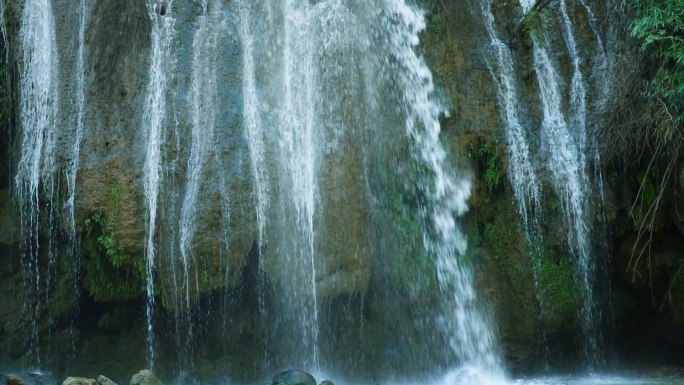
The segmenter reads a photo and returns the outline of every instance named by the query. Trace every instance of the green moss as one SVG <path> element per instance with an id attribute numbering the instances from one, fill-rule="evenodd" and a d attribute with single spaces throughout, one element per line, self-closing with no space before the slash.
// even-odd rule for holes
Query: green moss
<path id="1" fill-rule="evenodd" d="M 515 249 L 520 241 L 517 230 L 518 226 L 516 221 L 508 211 L 507 215 L 497 217 L 494 222 L 485 223 L 483 242 L 485 246 L 493 248 L 493 257 L 500 265 L 502 269 L 513 283 L 519 289 L 523 289 L 525 285 L 526 280 L 524 272 L 521 266 L 510 257 L 516 252 Z M 499 204 L 500 209 L 502 204 Z"/>
<path id="2" fill-rule="evenodd" d="M 118 245 L 114 238 L 114 234 L 108 225 L 105 214 L 105 207 L 100 207 L 97 212 L 85 221 L 86 235 L 83 242 L 83 251 L 84 257 L 83 265 L 85 273 L 84 286 L 88 293 L 98 302 L 108 302 L 131 299 L 142 295 L 146 280 L 145 277 L 146 273 L 144 260 L 139 256 L 130 256 L 122 246 Z"/>
<path id="3" fill-rule="evenodd" d="M 50 319 L 54 321 L 67 318 L 72 315 L 76 311 L 78 303 L 77 299 L 79 295 L 79 275 L 78 264 L 79 254 L 71 252 L 65 252 L 59 259 L 57 265 L 57 272 L 56 276 L 57 280 L 54 295 L 50 300 L 48 311 Z"/>
<path id="4" fill-rule="evenodd" d="M 108 188 L 108 198 L 112 208 L 115 212 L 120 213 L 122 207 L 123 197 L 126 191 L 126 185 L 121 183 L 111 183 Z"/>
<path id="5" fill-rule="evenodd" d="M 8 189 L 0 189 L 0 205 L 8 204 L 7 203 L 11 201 L 11 196 Z"/>
<path id="6" fill-rule="evenodd" d="M 425 209 L 426 200 L 423 186 L 430 185 L 429 180 L 432 176 L 428 170 L 421 166 L 420 162 L 413 159 L 397 159 L 397 163 L 391 171 L 384 166 L 377 168 L 375 182 L 379 191 L 378 195 L 383 197 L 380 212 L 384 214 L 383 222 L 388 224 L 385 229 L 391 242 L 392 262 L 388 267 L 399 286 L 410 297 L 415 299 L 427 293 L 435 291 L 438 285 L 434 258 L 425 250 L 423 236 L 425 232 L 424 219 L 422 213 Z M 401 152 L 410 153 L 410 146 L 407 142 Z"/>
<path id="7" fill-rule="evenodd" d="M 438 42 L 441 39 L 444 31 L 444 28 L 440 21 L 439 15 L 438 14 L 434 14 L 430 16 L 429 21 L 430 19 L 429 27 L 432 34 Z"/>
<path id="8" fill-rule="evenodd" d="M 523 18 L 521 23 L 524 32 L 529 36 L 541 22 L 541 16 L 539 12 L 535 10 L 530 10 Z"/>
<path id="9" fill-rule="evenodd" d="M 544 308 L 542 317 L 554 323 L 555 326 L 566 326 L 575 322 L 581 307 L 581 297 L 579 288 L 574 278 L 573 268 L 566 259 L 556 257 L 555 251 L 550 250 L 547 255 L 541 262 L 538 270 L 539 274 L 540 285 Z"/>

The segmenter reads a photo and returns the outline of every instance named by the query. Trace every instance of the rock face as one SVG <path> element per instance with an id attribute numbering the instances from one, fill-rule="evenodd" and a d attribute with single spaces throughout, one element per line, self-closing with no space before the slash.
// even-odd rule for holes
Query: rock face
<path id="1" fill-rule="evenodd" d="M 272 381 L 272 385 L 316 385 L 316 381 L 314 377 L 308 373 L 297 369 L 293 369 L 295 370 L 285 371 L 277 374 L 273 377 Z"/>
<path id="2" fill-rule="evenodd" d="M 102 375 L 99 375 L 97 379 L 97 384 L 100 385 L 118 385 L 113 381 L 106 377 Z"/>
<path id="3" fill-rule="evenodd" d="M 97 380 L 93 379 L 83 378 L 73 377 L 69 377 L 61 384 L 64 385 L 99 385 Z"/>
<path id="4" fill-rule="evenodd" d="M 146 369 L 141 371 L 137 374 L 133 376 L 130 382 L 130 385 L 163 385 L 163 383 L 158 379 L 156 377 L 152 372 Z"/>
<path id="5" fill-rule="evenodd" d="M 25 381 L 20 377 L 16 375 L 9 375 L 7 378 L 7 385 L 27 385 Z"/>

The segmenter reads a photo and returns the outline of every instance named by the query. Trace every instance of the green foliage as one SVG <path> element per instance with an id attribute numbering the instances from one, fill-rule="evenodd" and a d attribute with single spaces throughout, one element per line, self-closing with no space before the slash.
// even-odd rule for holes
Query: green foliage
<path id="1" fill-rule="evenodd" d="M 440 24 L 440 19 L 438 14 L 433 14 L 430 18 L 430 30 L 436 40 L 440 40 L 442 37 L 444 29 L 441 23 Z"/>
<path id="2" fill-rule="evenodd" d="M 499 185 L 503 172 L 500 161 L 491 143 L 487 142 L 480 146 L 478 153 L 480 162 L 484 168 L 483 179 L 488 190 L 488 194 L 486 199 L 487 203 L 491 201 L 491 197 L 495 190 Z"/>
<path id="3" fill-rule="evenodd" d="M 559 206 L 559 204 L 558 199 L 554 196 L 550 196 L 548 199 L 548 206 L 550 210 L 554 213 L 556 213 Z"/>
<path id="4" fill-rule="evenodd" d="M 86 257 L 83 262 L 85 272 L 84 285 L 90 295 L 98 302 L 108 302 L 136 298 L 142 294 L 145 281 L 145 265 L 143 259 L 138 256 L 130 256 L 121 245 L 118 245 L 114 238 L 114 234 L 108 225 L 103 207 L 100 207 L 92 216 L 85 221 L 86 235 L 84 239 L 83 251 Z"/>
<path id="5" fill-rule="evenodd" d="M 539 12 L 533 9 L 528 11 L 522 19 L 521 23 L 523 30 L 527 35 L 531 35 L 540 22 L 541 17 Z"/>
<path id="6" fill-rule="evenodd" d="M 656 197 L 656 189 L 655 187 L 648 177 L 644 172 L 639 172 L 637 177 L 642 187 L 641 188 L 643 196 L 642 197 L 644 203 L 648 206 L 652 204 Z"/>
<path id="7" fill-rule="evenodd" d="M 648 97 L 662 99 L 680 122 L 684 120 L 684 3 L 680 0 L 623 0 L 623 6 L 628 6 L 632 9 L 634 16 L 630 26 L 630 33 L 640 40 L 640 51 L 648 55 L 654 71 L 648 92 Z"/>

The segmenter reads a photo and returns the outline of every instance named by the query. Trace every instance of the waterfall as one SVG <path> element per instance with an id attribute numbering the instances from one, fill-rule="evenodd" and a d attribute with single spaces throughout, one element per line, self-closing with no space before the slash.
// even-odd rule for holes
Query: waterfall
<path id="1" fill-rule="evenodd" d="M 84 121 L 86 109 L 85 100 L 85 40 L 87 17 L 89 9 L 86 0 L 80 0 L 79 5 L 79 24 L 78 41 L 77 62 L 76 101 L 77 105 L 76 130 L 72 147 L 71 158 L 69 161 L 71 166 L 67 176 L 67 187 L 69 195 L 66 202 L 66 206 L 68 214 L 67 221 L 67 225 L 69 234 L 72 239 L 76 239 L 76 225 L 74 215 L 74 210 L 76 183 L 76 179 L 80 166 L 80 159 L 79 152 L 84 133 Z"/>
<path id="2" fill-rule="evenodd" d="M 267 273 L 275 274 L 281 306 L 279 317 L 283 325 L 293 322 L 301 328 L 288 329 L 303 351 L 300 358 L 303 365 L 318 368 L 322 360 L 319 311 L 320 291 L 317 281 L 325 268 L 324 241 L 319 234 L 325 233 L 327 212 L 333 208 L 321 204 L 322 186 L 327 177 L 321 167 L 339 152 L 345 140 L 359 141 L 371 134 L 366 130 L 388 130 L 377 137 L 408 137 L 417 151 L 414 158 L 431 172 L 430 197 L 421 213 L 437 233 L 424 232 L 424 247 L 435 260 L 440 289 L 446 299 L 441 306 L 441 314 L 435 322 L 449 341 L 450 355 L 458 357 L 463 364 L 501 375 L 500 363 L 495 351 L 495 338 L 486 315 L 477 309 L 472 273 L 465 259 L 467 241 L 457 219 L 466 212 L 471 185 L 470 177 L 447 164 L 447 154 L 440 142 L 439 116 L 447 112 L 435 99 L 431 72 L 415 51 L 419 32 L 425 28 L 424 13 L 398 0 L 381 0 L 369 2 L 322 1 L 312 6 L 308 1 L 284 0 L 280 2 L 238 2 L 237 7 L 241 19 L 244 135 L 249 145 L 262 266 Z M 403 133 L 375 116 L 386 108 L 403 125 Z M 260 7 L 271 30 L 267 33 L 252 15 Z M 348 113 L 343 109 L 344 99 L 351 96 L 357 106 Z M 383 95 L 383 87 L 394 91 Z M 362 146 L 355 151 L 366 151 Z"/>
<path id="3" fill-rule="evenodd" d="M 494 376 L 502 376 L 499 359 L 495 351 L 495 339 L 485 316 L 477 310 L 472 273 L 464 260 L 467 244 L 465 236 L 455 219 L 467 211 L 467 200 L 470 195 L 471 181 L 464 175 L 459 175 L 446 164 L 446 153 L 439 140 L 440 129 L 439 116 L 448 112 L 433 100 L 434 87 L 431 73 L 424 61 L 415 53 L 414 48 L 419 42 L 418 33 L 426 27 L 422 12 L 410 7 L 402 0 L 386 1 L 387 11 L 382 25 L 390 32 L 388 44 L 395 59 L 403 94 L 402 106 L 407 134 L 412 138 L 420 152 L 420 158 L 433 173 L 433 185 L 428 187 L 428 203 L 423 213 L 433 224 L 436 234 L 424 233 L 425 248 L 436 256 L 439 285 L 444 296 L 443 305 L 442 324 L 449 339 L 451 347 L 465 366 L 474 366 Z"/>
<path id="4" fill-rule="evenodd" d="M 158 200 L 162 174 L 161 170 L 162 150 L 161 146 L 164 135 L 164 127 L 166 115 L 166 92 L 168 84 L 171 58 L 171 46 L 174 32 L 173 3 L 169 2 L 165 4 L 148 0 L 148 12 L 153 21 L 152 34 L 152 49 L 146 100 L 143 112 L 143 125 L 147 133 L 147 149 L 144 170 L 144 192 L 147 211 L 147 236 L 145 248 L 147 285 L 146 292 L 148 301 L 146 310 L 148 339 L 148 361 L 151 368 L 154 362 L 154 337 L 152 321 L 154 304 L 155 235 L 157 218 Z"/>
<path id="5" fill-rule="evenodd" d="M 591 254 L 586 225 L 588 220 L 582 212 L 588 203 L 588 197 L 578 197 L 579 202 L 574 203 L 570 197 L 572 214 L 570 218 L 574 223 L 578 259 L 577 264 L 577 274 L 584 287 L 582 311 L 582 326 L 585 337 L 585 352 L 590 366 L 600 364 L 601 356 L 599 349 L 602 339 L 600 328 L 602 321 L 601 311 L 596 301 L 594 289 L 596 274 L 596 262 Z M 568 194 L 589 194 L 590 184 L 588 180 L 586 154 L 587 150 L 586 137 L 586 93 L 585 83 L 580 67 L 580 59 L 571 24 L 567 11 L 565 0 L 560 0 L 559 7 L 563 24 L 563 35 L 571 58 L 573 69 L 570 94 L 571 100 L 572 128 L 576 139 L 578 171 L 582 177 L 575 183 L 583 183 L 583 187 L 567 189 L 574 192 Z"/>
<path id="6" fill-rule="evenodd" d="M 260 116 L 258 91 L 256 88 L 254 50 L 254 41 L 252 31 L 253 16 L 249 0 L 239 0 L 237 4 L 241 23 L 240 34 L 243 51 L 243 87 L 242 91 L 244 100 L 243 109 L 244 134 L 247 138 L 250 155 L 251 174 L 254 182 L 255 196 L 254 203 L 258 233 L 257 240 L 259 257 L 264 254 L 265 240 L 265 231 L 269 204 L 268 177 L 266 169 L 264 142 L 264 132 Z M 263 267 L 260 262 L 259 271 L 258 304 L 262 328 L 267 318 L 265 300 L 265 294 L 262 286 L 265 280 Z M 269 363 L 267 338 L 262 338 L 262 347 L 266 355 L 265 362 Z"/>
<path id="7" fill-rule="evenodd" d="M 292 239 L 280 263 L 306 273 L 298 274 L 292 270 L 294 280 L 284 285 L 288 298 L 301 306 L 299 320 L 301 327 L 299 332 L 304 348 L 308 353 L 306 364 L 318 368 L 319 344 L 318 303 L 316 281 L 316 255 L 315 244 L 316 230 L 314 226 L 318 185 L 318 174 L 317 165 L 319 159 L 318 149 L 322 147 L 322 132 L 316 129 L 320 123 L 316 111 L 316 103 L 318 98 L 317 69 L 314 65 L 316 42 L 312 29 L 312 11 L 308 1 L 284 0 L 280 5 L 283 19 L 282 34 L 282 65 L 280 69 L 280 78 L 283 102 L 277 107 L 276 122 L 278 169 L 279 175 L 277 188 L 284 192 L 279 196 L 281 213 L 291 224 L 291 231 L 284 233 Z"/>
<path id="8" fill-rule="evenodd" d="M 550 44 L 548 35 L 535 30 L 531 32 L 533 47 L 534 66 L 538 81 L 542 111 L 542 120 L 540 132 L 542 146 L 545 150 L 546 167 L 550 170 L 553 188 L 560 199 L 565 221 L 569 229 L 567 238 L 572 254 L 576 256 L 575 271 L 576 276 L 581 285 L 582 295 L 581 323 L 585 340 L 584 352 L 590 369 L 601 361 L 600 346 L 602 338 L 600 328 L 602 320 L 601 313 L 594 293 L 596 262 L 592 253 L 588 227 L 590 223 L 589 208 L 591 189 L 588 175 L 586 128 L 586 88 L 580 65 L 579 55 L 573 32 L 573 27 L 567 12 L 565 1 L 561 0 L 559 5 L 560 21 L 563 39 L 569 52 L 573 72 L 569 91 L 570 109 L 567 115 L 563 112 L 563 81 L 554 62 L 549 55 Z M 527 1 L 521 4 L 526 12 L 533 6 L 531 2 Z M 599 40 L 600 51 L 602 53 L 602 46 Z"/>
<path id="9" fill-rule="evenodd" d="M 258 243 L 262 248 L 264 244 L 264 235 L 266 224 L 266 213 L 269 204 L 268 183 L 268 177 L 266 173 L 265 154 L 263 132 L 258 103 L 258 92 L 256 88 L 254 53 L 254 41 L 251 29 L 252 17 L 249 3 L 245 3 L 245 0 L 240 0 L 238 4 L 241 23 L 241 37 L 243 48 L 243 94 L 244 100 L 243 117 L 245 128 L 245 134 L 248 139 L 251 162 L 251 168 L 256 192 L 255 203 L 258 232 Z"/>
<path id="10" fill-rule="evenodd" d="M 57 130 L 56 119 L 58 104 L 58 78 L 57 74 L 58 56 L 56 45 L 55 26 L 51 0 L 27 0 L 23 12 L 20 33 L 22 48 L 22 57 L 20 91 L 21 96 L 20 115 L 22 131 L 21 154 L 15 179 L 16 191 L 21 207 L 21 225 L 22 237 L 25 241 L 22 263 L 29 293 L 27 307 L 34 312 L 32 319 L 33 324 L 32 351 L 40 363 L 38 347 L 38 332 L 36 323 L 39 318 L 41 283 L 40 270 L 38 264 L 39 249 L 40 205 L 43 198 L 54 204 L 56 185 L 55 176 L 57 169 L 56 158 L 57 144 Z"/>
<path id="11" fill-rule="evenodd" d="M 509 168 L 508 172 L 514 194 L 529 242 L 538 247 L 540 240 L 535 238 L 539 235 L 541 200 L 541 183 L 535 172 L 530 156 L 530 151 L 524 128 L 520 122 L 519 109 L 520 111 L 519 100 L 514 73 L 514 62 L 509 49 L 497 36 L 494 26 L 494 17 L 491 11 L 491 1 L 486 0 L 481 3 L 485 21 L 485 26 L 493 51 L 495 67 L 489 64 L 489 69 L 497 87 L 497 94 L 506 131 L 506 138 L 509 157 Z"/>
<path id="12" fill-rule="evenodd" d="M 191 293 L 190 265 L 193 261 L 192 244 L 195 228 L 196 215 L 195 208 L 200 187 L 203 168 L 212 145 L 217 112 L 216 93 L 216 66 L 214 54 L 218 29 L 212 26 L 220 26 L 220 21 L 216 18 L 218 7 L 213 7 L 210 11 L 205 1 L 201 5 L 202 13 L 199 17 L 198 26 L 193 41 L 192 71 L 190 97 L 192 125 L 191 151 L 187 164 L 187 179 L 180 220 L 179 249 L 183 269 L 182 283 L 185 309 L 189 331 L 188 340 L 192 339 L 192 324 L 189 314 L 192 307 L 192 296 L 199 293 L 199 279 L 194 280 L 196 287 Z"/>

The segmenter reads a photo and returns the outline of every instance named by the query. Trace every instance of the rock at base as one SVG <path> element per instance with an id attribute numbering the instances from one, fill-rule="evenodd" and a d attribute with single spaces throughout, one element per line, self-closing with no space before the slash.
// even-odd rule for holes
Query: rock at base
<path id="1" fill-rule="evenodd" d="M 324 380 L 326 381 L 322 381 L 319 385 L 334 385 L 334 383 L 333 382 L 329 380 Z"/>
<path id="2" fill-rule="evenodd" d="M 61 384 L 64 385 L 98 385 L 96 380 L 94 379 L 82 378 L 73 377 L 69 377 Z"/>
<path id="3" fill-rule="evenodd" d="M 113 381 L 106 377 L 102 375 L 99 375 L 97 379 L 97 384 L 100 385 L 118 385 Z"/>
<path id="4" fill-rule="evenodd" d="M 163 385 L 163 383 L 149 370 L 146 369 L 141 371 L 137 374 L 133 376 L 131 380 L 130 385 Z"/>
<path id="5" fill-rule="evenodd" d="M 7 385 L 27 385 L 25 381 L 20 377 L 15 375 L 9 375 L 7 378 Z"/>
<path id="6" fill-rule="evenodd" d="M 272 380 L 272 385 L 316 385 L 316 381 L 314 377 L 308 373 L 297 369 L 281 372 L 275 375 Z"/>

